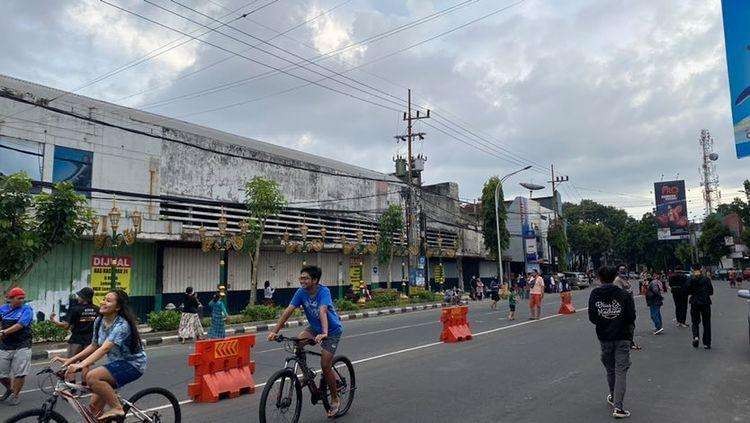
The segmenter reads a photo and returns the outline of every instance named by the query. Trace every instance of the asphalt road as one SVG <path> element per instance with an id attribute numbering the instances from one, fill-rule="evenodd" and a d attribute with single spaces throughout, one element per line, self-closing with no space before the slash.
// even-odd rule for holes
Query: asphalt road
<path id="1" fill-rule="evenodd" d="M 606 386 L 603 369 L 598 359 L 598 344 L 584 309 L 589 290 L 574 293 L 574 302 L 580 312 L 567 316 L 555 316 L 560 301 L 556 295 L 546 295 L 542 321 L 528 321 L 528 308 L 520 302 L 518 320 L 506 321 L 507 304 L 498 311 L 489 311 L 489 302 L 472 303 L 469 316 L 475 339 L 460 344 L 444 344 L 437 342 L 440 330 L 439 309 L 345 322 L 345 335 L 338 350 L 355 362 L 358 389 L 350 414 L 338 420 L 344 422 L 534 422 L 598 422 L 612 419 L 605 400 Z M 717 284 L 713 310 L 714 348 L 709 351 L 690 347 L 690 329 L 678 329 L 671 323 L 674 316 L 671 297 L 667 296 L 663 312 L 666 330 L 662 336 L 652 336 L 648 311 L 642 298 L 637 298 L 638 318 L 636 336 L 644 349 L 633 354 L 625 406 L 633 412 L 632 422 L 750 422 L 750 348 L 747 337 L 747 304 L 736 296 L 736 291 Z M 193 404 L 187 400 L 186 386 L 193 373 L 186 360 L 192 346 L 170 345 L 148 349 L 150 367 L 144 377 L 124 390 L 125 397 L 148 386 L 160 386 L 170 389 L 183 401 L 183 422 L 254 422 L 258 420 L 258 403 L 262 386 L 254 394 L 213 404 Z M 256 363 L 255 381 L 259 385 L 281 366 L 286 355 L 276 343 L 267 343 L 262 332 L 252 353 Z M 40 405 L 46 395 L 36 389 L 36 377 L 30 377 L 20 406 L 11 408 L 0 404 L 0 418 Z M 302 422 L 325 422 L 322 405 L 312 406 L 305 393 Z M 58 405 L 57 410 L 72 418 L 64 403 Z M 296 328 L 285 330 L 290 334 L 297 332 Z"/>

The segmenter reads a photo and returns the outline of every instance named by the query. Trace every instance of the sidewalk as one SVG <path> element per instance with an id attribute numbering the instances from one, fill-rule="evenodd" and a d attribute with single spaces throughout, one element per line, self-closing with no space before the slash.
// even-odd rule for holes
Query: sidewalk
<path id="1" fill-rule="evenodd" d="M 369 309 L 354 312 L 341 312 L 340 316 L 342 320 L 353 320 L 386 315 L 407 313 L 417 311 L 441 308 L 443 303 L 426 303 L 400 307 Z M 179 342 L 177 331 L 159 332 L 152 332 L 149 326 L 140 326 L 144 346 L 175 344 Z M 230 336 L 239 334 L 265 332 L 275 328 L 275 319 L 270 321 L 256 322 L 231 325 L 226 326 L 226 335 Z M 47 360 L 59 355 L 64 355 L 67 350 L 67 344 L 63 343 L 48 344 L 37 344 L 32 346 L 32 360 Z M 296 327 L 308 325 L 306 319 L 302 317 L 287 322 L 285 327 Z"/>

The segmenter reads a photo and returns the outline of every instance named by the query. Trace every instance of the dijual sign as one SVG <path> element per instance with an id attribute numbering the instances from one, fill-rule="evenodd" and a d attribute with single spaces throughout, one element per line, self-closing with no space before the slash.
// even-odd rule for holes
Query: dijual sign
<path id="1" fill-rule="evenodd" d="M 744 0 L 722 0 L 722 7 L 726 50 L 732 113 L 737 157 L 740 158 L 750 156 L 750 1 Z"/>

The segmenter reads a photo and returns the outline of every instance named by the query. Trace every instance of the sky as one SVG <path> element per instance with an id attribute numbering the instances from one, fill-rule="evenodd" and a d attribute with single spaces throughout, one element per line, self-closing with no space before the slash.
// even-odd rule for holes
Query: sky
<path id="1" fill-rule="evenodd" d="M 504 175 L 530 164 L 534 167 L 507 180 L 504 196 L 529 195 L 519 181 L 545 185 L 549 196 L 549 167 L 571 179 L 559 187 L 564 200 L 575 202 L 585 198 L 620 207 L 636 218 L 653 208 L 653 181 L 685 179 L 688 190 L 688 207 L 692 220 L 703 216 L 698 138 L 701 128 L 711 131 L 719 158 L 716 164 L 723 202 L 739 196 L 749 159 L 737 160 L 734 149 L 720 0 L 572 0 L 564 2 L 545 0 L 83 0 L 72 1 L 4 0 L 0 17 L 0 73 L 104 100 L 180 119 L 385 172 L 393 172 L 393 156 L 405 153 L 405 146 L 392 138 L 407 131 L 401 115 L 406 108 L 407 88 L 411 88 L 415 108 L 431 109 L 431 118 L 415 122 L 415 130 L 427 135 L 415 144 L 415 152 L 427 156 L 424 183 L 458 182 L 462 200 L 479 198 L 483 184 L 491 175 Z M 145 57 L 141 62 L 104 78 L 100 77 Z"/>

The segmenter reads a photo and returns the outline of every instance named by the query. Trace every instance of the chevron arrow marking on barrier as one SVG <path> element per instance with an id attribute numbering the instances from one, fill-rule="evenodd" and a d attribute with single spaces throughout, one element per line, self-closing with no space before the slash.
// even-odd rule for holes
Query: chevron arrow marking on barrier
<path id="1" fill-rule="evenodd" d="M 225 358 L 235 356 L 238 354 L 238 340 L 234 339 L 216 343 L 215 348 L 215 358 Z"/>

